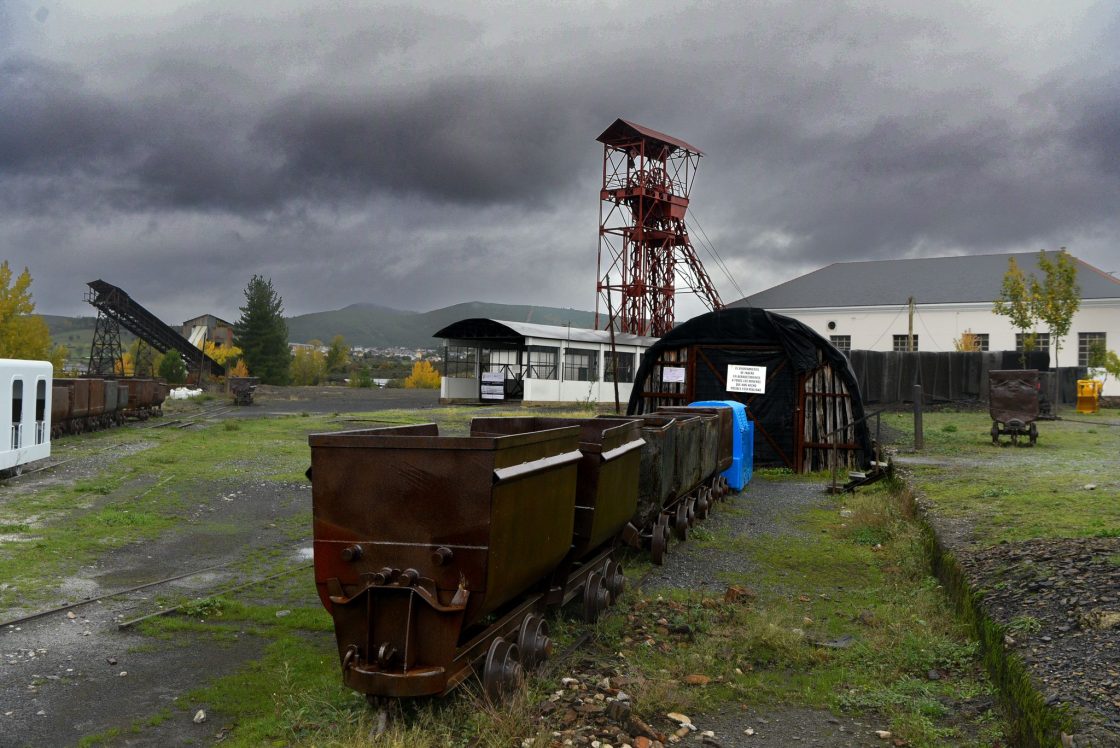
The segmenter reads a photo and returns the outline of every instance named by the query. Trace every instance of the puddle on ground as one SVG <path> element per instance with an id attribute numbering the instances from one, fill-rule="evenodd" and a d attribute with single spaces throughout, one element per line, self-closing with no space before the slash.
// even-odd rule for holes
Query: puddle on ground
<path id="1" fill-rule="evenodd" d="M 312 561 L 314 558 L 314 554 L 313 547 L 306 547 L 298 549 L 296 554 L 297 558 L 301 560 Z"/>

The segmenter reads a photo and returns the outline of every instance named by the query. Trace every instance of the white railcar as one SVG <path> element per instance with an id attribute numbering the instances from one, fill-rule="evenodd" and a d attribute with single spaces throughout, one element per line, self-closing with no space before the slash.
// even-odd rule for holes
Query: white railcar
<path id="1" fill-rule="evenodd" d="M 50 423 L 53 367 L 49 362 L 11 359 L 0 359 L 0 474 L 18 474 L 26 464 L 50 456 Z"/>

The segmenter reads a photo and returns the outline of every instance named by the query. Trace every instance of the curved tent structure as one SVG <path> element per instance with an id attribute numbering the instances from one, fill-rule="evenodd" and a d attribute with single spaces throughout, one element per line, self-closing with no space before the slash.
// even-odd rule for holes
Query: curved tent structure
<path id="1" fill-rule="evenodd" d="M 759 308 L 722 308 L 680 324 L 646 351 L 636 376 L 628 407 L 628 414 L 648 413 L 663 405 L 682 405 L 701 400 L 736 400 L 743 403 L 755 426 L 754 465 L 784 467 L 802 473 L 829 467 L 831 450 L 835 445 L 841 466 L 868 467 L 873 458 L 872 443 L 856 378 L 844 354 L 816 332 L 800 322 Z"/>

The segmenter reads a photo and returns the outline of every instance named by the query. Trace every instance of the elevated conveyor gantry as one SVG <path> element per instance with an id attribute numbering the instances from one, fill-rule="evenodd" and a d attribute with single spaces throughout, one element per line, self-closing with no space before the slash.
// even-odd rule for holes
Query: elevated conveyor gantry
<path id="1" fill-rule="evenodd" d="M 213 376 L 225 375 L 224 367 L 205 354 L 173 328 L 166 324 L 134 300 L 123 290 L 102 280 L 87 282 L 90 289 L 85 300 L 98 309 L 99 313 L 115 321 L 161 353 L 174 349 L 181 354 L 189 370 L 194 371 L 203 370 Z M 91 368 L 93 362 L 96 351 L 91 351 Z"/>

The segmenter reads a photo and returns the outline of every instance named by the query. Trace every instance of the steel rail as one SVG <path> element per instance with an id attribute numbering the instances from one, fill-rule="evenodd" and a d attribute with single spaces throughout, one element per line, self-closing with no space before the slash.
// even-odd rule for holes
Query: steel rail
<path id="1" fill-rule="evenodd" d="M 138 623 L 173 613 L 193 603 L 213 597 L 238 591 L 279 577 L 288 575 L 311 568 L 315 565 L 311 563 L 291 568 L 265 577 L 252 580 L 226 588 L 215 588 L 208 594 L 180 604 L 118 623 L 118 630 L 125 630 Z"/>

